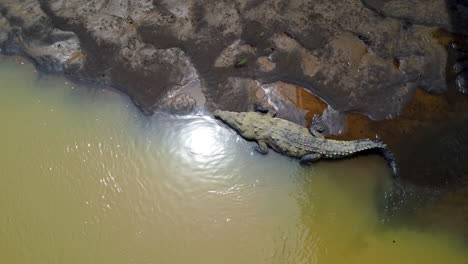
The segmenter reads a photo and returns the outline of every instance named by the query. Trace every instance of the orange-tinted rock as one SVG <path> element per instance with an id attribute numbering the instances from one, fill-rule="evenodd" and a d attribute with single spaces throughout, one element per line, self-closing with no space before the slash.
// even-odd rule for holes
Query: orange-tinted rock
<path id="1" fill-rule="evenodd" d="M 314 114 L 321 114 L 327 107 L 326 103 L 316 96 L 302 87 L 282 82 L 277 82 L 270 84 L 260 85 L 255 92 L 255 96 L 256 100 L 267 106 L 274 107 L 277 111 L 277 116 L 297 123 L 306 126 L 310 126 Z"/>

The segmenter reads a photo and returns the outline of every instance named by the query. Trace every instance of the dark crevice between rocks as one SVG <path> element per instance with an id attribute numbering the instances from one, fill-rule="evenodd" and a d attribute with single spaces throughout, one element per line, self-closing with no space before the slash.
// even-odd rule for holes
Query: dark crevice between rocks
<path id="1" fill-rule="evenodd" d="M 369 9 L 370 10 L 380 17 L 383 18 L 389 17 L 373 5 L 368 2 L 372 2 L 371 1 L 361 0 L 361 2 L 365 8 Z M 375 1 L 378 2 L 382 2 L 380 1 Z"/>

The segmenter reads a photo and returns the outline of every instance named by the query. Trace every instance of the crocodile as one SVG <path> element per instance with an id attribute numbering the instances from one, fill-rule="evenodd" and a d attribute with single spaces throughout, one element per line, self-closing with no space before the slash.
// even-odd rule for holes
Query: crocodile
<path id="1" fill-rule="evenodd" d="M 301 165 L 308 165 L 321 159 L 341 159 L 350 157 L 363 152 L 376 151 L 384 157 L 392 171 L 392 175 L 396 178 L 398 175 L 398 169 L 395 157 L 386 145 L 379 140 L 362 139 L 349 141 L 327 139 L 319 132 L 311 128 L 310 130 L 304 127 L 283 119 L 275 117 L 273 114 L 252 112 L 235 112 L 215 110 L 214 116 L 230 127 L 235 130 L 245 139 L 251 141 L 255 141 L 259 144 L 255 148 L 260 154 L 267 154 L 270 148 L 281 154 L 300 159 Z"/>

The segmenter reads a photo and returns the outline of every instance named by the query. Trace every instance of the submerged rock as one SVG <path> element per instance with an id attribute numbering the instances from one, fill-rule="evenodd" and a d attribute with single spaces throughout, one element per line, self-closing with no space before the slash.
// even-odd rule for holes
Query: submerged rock
<path id="1" fill-rule="evenodd" d="M 458 90 L 459 91 L 464 94 L 468 94 L 468 72 L 464 72 L 460 74 L 459 74 L 456 79 L 456 83 Z"/>

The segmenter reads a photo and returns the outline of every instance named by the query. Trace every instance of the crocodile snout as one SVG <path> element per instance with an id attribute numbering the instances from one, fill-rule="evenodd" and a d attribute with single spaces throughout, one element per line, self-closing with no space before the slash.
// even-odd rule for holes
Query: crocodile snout
<path id="1" fill-rule="evenodd" d="M 215 117 L 220 118 L 222 111 L 218 110 L 215 110 L 213 113 Z"/>
<path id="2" fill-rule="evenodd" d="M 244 130 L 242 128 L 243 113 L 231 112 L 227 111 L 215 110 L 213 113 L 215 117 L 219 119 L 226 124 L 232 128 L 240 132 L 240 131 Z"/>

